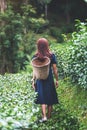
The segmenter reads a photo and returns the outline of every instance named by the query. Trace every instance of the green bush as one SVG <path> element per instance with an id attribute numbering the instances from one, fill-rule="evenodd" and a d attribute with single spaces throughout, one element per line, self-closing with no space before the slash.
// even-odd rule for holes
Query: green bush
<path id="1" fill-rule="evenodd" d="M 34 103 L 37 93 L 35 93 L 31 86 L 31 77 L 32 73 L 23 73 L 21 74 L 5 74 L 4 76 L 0 75 L 0 130 L 38 130 L 64 130 L 62 129 L 69 130 L 78 130 L 79 126 L 78 118 L 74 116 L 70 113 L 64 108 L 63 104 L 59 104 L 54 106 L 54 111 L 52 114 L 52 118 L 45 123 L 38 123 L 38 119 L 40 118 L 41 114 L 41 109 L 39 109 L 39 106 L 38 106 Z M 32 70 L 30 68 L 30 70 L 29 72 Z"/>
<path id="2" fill-rule="evenodd" d="M 75 83 L 82 87 L 82 88 L 87 89 L 87 28 L 86 23 L 82 23 L 78 20 L 77 19 L 77 24 L 75 25 L 76 27 L 76 32 L 73 32 L 72 35 L 71 39 L 67 39 L 67 36 L 64 35 L 65 41 L 66 39 L 66 45 L 65 43 L 61 45 L 60 44 L 53 46 L 52 44 L 52 48 L 56 54 L 58 62 L 58 67 L 59 77 L 66 78 L 68 78 L 69 77 L 73 83 Z"/>
<path id="3" fill-rule="evenodd" d="M 79 45 L 78 47 L 78 45 L 75 47 L 71 47 L 70 49 L 72 53 L 70 54 L 70 58 L 68 62 L 69 66 L 68 64 L 69 68 L 68 67 L 69 71 L 69 74 L 71 78 L 71 80 L 75 83 L 76 83 L 81 86 L 83 86 L 86 90 L 87 86 L 86 87 L 87 83 L 87 54 L 86 49 L 87 51 L 87 46 Z"/>
<path id="4" fill-rule="evenodd" d="M 39 18 L 38 19 L 36 10 L 29 4 L 27 5 L 23 5 L 21 8 L 21 13 L 17 12 L 17 14 L 13 9 L 13 7 L 9 5 L 5 11 L 6 12 L 2 13 L 0 12 L 0 47 L 0 74 L 3 74 L 7 72 L 10 73 L 16 73 L 20 71 L 21 70 L 25 69 L 25 67 L 28 62 L 27 54 L 28 55 L 30 55 L 31 51 L 35 49 L 35 45 L 34 43 L 35 39 L 34 35 L 35 36 L 33 32 L 38 33 L 39 29 L 43 26 L 49 22 L 47 20 L 46 22 L 43 18 Z"/>
<path id="5" fill-rule="evenodd" d="M 23 35 L 23 27 L 21 15 L 19 13 L 15 14 L 12 9 L 12 8 L 8 6 L 8 9 L 4 12 L 6 13 L 0 13 L 0 21 L 1 25 L 0 30 L 0 73 L 4 74 L 6 72 L 17 72 L 19 71 L 21 67 L 20 62 L 23 58 L 24 56 L 24 52 L 19 48 L 22 48 L 21 45 L 22 47 L 21 43 Z"/>
<path id="6" fill-rule="evenodd" d="M 27 74 L 5 74 L 4 76 L 0 75 L 0 130 L 20 130 L 24 128 L 29 128 L 32 123 L 37 119 L 36 113 L 38 112 L 39 108 L 38 109 L 34 102 L 36 95 L 36 94 L 33 90 L 31 86 L 31 75 Z"/>
<path id="7" fill-rule="evenodd" d="M 58 28 L 59 27 L 50 27 L 49 30 L 49 34 L 55 38 L 56 38 L 58 43 L 63 43 L 64 41 L 63 34 L 67 34 L 67 36 L 71 34 L 70 33 L 74 31 L 74 25 L 73 24 L 69 24 L 67 25 L 62 25 L 62 26 Z"/>
<path id="8" fill-rule="evenodd" d="M 63 41 L 62 33 L 63 33 L 61 29 L 59 28 L 54 27 L 50 27 L 50 35 L 57 39 L 58 44 L 59 43 L 62 43 Z"/>
<path id="9" fill-rule="evenodd" d="M 55 43 L 51 45 L 51 47 L 57 58 L 58 75 L 60 80 L 61 78 L 66 78 L 68 73 L 68 63 L 67 60 L 68 60 L 67 53 L 70 51 L 68 50 L 68 45 L 64 43 L 64 44 L 56 44 Z M 55 44 L 55 45 L 54 44 Z"/>
<path id="10" fill-rule="evenodd" d="M 76 26 L 78 31 L 73 33 L 72 34 L 72 44 L 69 48 L 70 52 L 68 56 L 69 60 L 68 58 L 68 71 L 69 75 L 71 78 L 72 82 L 76 83 L 81 86 L 85 89 L 87 89 L 87 28 L 86 23 L 81 23 L 78 19 Z"/>

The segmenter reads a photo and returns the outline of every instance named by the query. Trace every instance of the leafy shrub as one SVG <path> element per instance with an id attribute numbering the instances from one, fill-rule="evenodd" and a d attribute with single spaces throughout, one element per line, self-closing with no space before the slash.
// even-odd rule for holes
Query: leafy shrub
<path id="1" fill-rule="evenodd" d="M 79 45 L 80 46 L 77 45 L 76 47 L 72 47 L 69 49 L 73 52 L 70 54 L 70 58 L 68 64 L 69 62 L 69 69 L 68 67 L 69 71 L 69 74 L 71 78 L 74 83 L 78 83 L 78 85 L 83 86 L 85 88 L 86 88 L 87 82 L 87 59 L 86 61 L 87 57 L 87 54 L 86 49 L 87 51 L 87 46 Z"/>
<path id="2" fill-rule="evenodd" d="M 61 29 L 60 28 L 52 27 L 50 29 L 50 35 L 57 39 L 58 44 L 59 43 L 62 43 L 63 41 L 62 33 L 63 33 Z"/>
<path id="3" fill-rule="evenodd" d="M 37 17 L 38 15 L 36 10 L 32 5 L 28 4 L 27 5 L 25 4 L 20 8 L 22 9 L 22 13 L 23 23 L 25 27 L 25 33 L 26 33 L 30 30 L 32 30 L 37 33 L 41 30 L 42 30 L 44 29 L 40 29 L 47 24 L 47 26 L 49 22 L 42 17 L 43 16 Z"/>
<path id="4" fill-rule="evenodd" d="M 36 41 L 36 37 L 35 33 L 34 33 L 31 31 L 29 31 L 23 38 L 23 42 L 22 40 L 23 43 L 25 55 L 31 55 L 32 53 L 35 49 L 36 45 L 35 47 Z M 32 49 L 33 51 L 31 51 Z"/>
<path id="5" fill-rule="evenodd" d="M 27 74 L 5 74 L 4 76 L 0 75 L 0 130 L 15 130 L 20 129 L 20 130 L 24 128 L 29 128 L 32 123 L 37 119 L 36 113 L 38 112 L 39 108 L 37 108 L 34 102 L 36 95 L 36 93 L 32 90 L 31 83 L 31 75 Z"/>
<path id="6" fill-rule="evenodd" d="M 23 26 L 21 16 L 19 13 L 15 14 L 11 8 L 12 7 L 8 7 L 8 9 L 4 12 L 6 13 L 0 13 L 0 21 L 1 25 L 0 30 L 0 43 L 1 41 L 0 46 L 0 73 L 4 74 L 6 72 L 15 72 L 19 71 L 21 64 L 20 66 L 20 61 L 24 56 L 24 52 L 20 49 L 22 45 L 21 44 L 23 33 Z"/>
<path id="7" fill-rule="evenodd" d="M 29 130 L 49 130 L 64 130 L 62 129 L 69 130 L 79 130 L 79 125 L 78 118 L 73 115 L 67 111 L 61 103 L 59 104 L 54 106 L 55 111 L 52 114 L 52 118 L 45 123 L 38 123 L 38 120 L 40 116 L 41 112 L 41 111 L 34 102 L 36 97 L 36 93 L 32 90 L 31 85 L 31 74 L 25 73 L 27 74 L 21 73 L 23 74 L 5 74 L 4 76 L 0 75 L 0 129 L 3 130 L 3 129 L 8 130 Z"/>
<path id="8" fill-rule="evenodd" d="M 0 43 L 1 41 L 0 48 L 0 73 L 3 74 L 7 72 L 10 73 L 15 73 L 19 72 L 19 71 L 24 69 L 27 62 L 28 62 L 27 55 L 30 55 L 31 49 L 32 51 L 35 47 L 34 43 L 33 45 L 35 39 L 33 33 L 31 33 L 31 29 L 32 31 L 33 32 L 38 33 L 39 29 L 43 26 L 49 22 L 47 21 L 46 21 L 42 18 L 37 18 L 37 14 L 35 8 L 34 8 L 29 4 L 27 5 L 23 5 L 21 8 L 21 15 L 18 11 L 17 13 L 14 11 L 12 6 L 7 6 L 7 8 L 4 13 L 1 13 L 0 11 L 0 26 L 1 24 L 0 31 Z"/>
<path id="9" fill-rule="evenodd" d="M 56 54 L 58 62 L 58 67 L 59 77 L 66 78 L 64 77 L 69 77 L 73 83 L 75 83 L 81 86 L 83 87 L 81 88 L 87 89 L 87 28 L 86 23 L 82 23 L 78 20 L 77 19 L 77 24 L 75 25 L 77 30 L 77 32 L 73 32 L 72 34 L 72 38 L 68 40 L 66 36 L 65 39 L 67 43 L 67 44 L 58 45 L 52 46 L 52 48 Z"/>
<path id="10" fill-rule="evenodd" d="M 51 47 L 55 54 L 57 58 L 57 62 L 58 72 L 59 78 L 66 78 L 67 77 L 68 69 L 68 65 L 67 61 L 68 59 L 67 55 L 68 51 L 68 47 L 67 44 L 61 44 L 63 45 L 60 44 L 58 45 L 54 45 L 56 46 L 52 45 Z"/>
<path id="11" fill-rule="evenodd" d="M 72 82 L 76 83 L 81 86 L 85 89 L 87 89 L 87 28 L 86 23 L 81 23 L 78 19 L 76 26 L 78 31 L 73 33 L 72 34 L 72 44 L 69 48 L 70 52 L 68 58 L 69 56 L 68 63 L 68 67 L 69 75 L 71 78 Z"/>
<path id="12" fill-rule="evenodd" d="M 64 25 L 60 28 L 62 28 L 62 32 L 66 34 L 72 33 L 75 29 L 75 27 L 73 23 L 68 24 Z"/>
<path id="13" fill-rule="evenodd" d="M 74 31 L 74 25 L 73 24 L 69 24 L 67 25 L 63 25 L 59 28 L 55 27 L 50 27 L 49 29 L 50 31 L 50 35 L 57 39 L 58 44 L 59 43 L 63 43 L 64 41 L 63 34 L 67 34 L 68 35 Z"/>

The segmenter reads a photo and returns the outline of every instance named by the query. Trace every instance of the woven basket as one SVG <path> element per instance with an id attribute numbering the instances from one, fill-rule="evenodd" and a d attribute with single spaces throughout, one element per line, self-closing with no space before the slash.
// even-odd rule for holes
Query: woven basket
<path id="1" fill-rule="evenodd" d="M 36 79 L 43 79 L 43 80 L 47 79 L 48 75 L 49 75 L 49 71 L 50 59 L 47 57 L 45 57 L 45 60 L 43 62 L 41 61 L 36 57 L 37 58 L 33 58 L 31 62 L 31 63 L 33 67 L 33 74 Z"/>

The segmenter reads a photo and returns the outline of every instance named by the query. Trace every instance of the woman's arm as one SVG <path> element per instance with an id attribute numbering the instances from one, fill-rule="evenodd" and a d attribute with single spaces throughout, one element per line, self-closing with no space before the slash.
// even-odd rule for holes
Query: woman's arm
<path id="1" fill-rule="evenodd" d="M 53 71 L 56 81 L 56 87 L 58 87 L 58 72 L 57 65 L 55 64 L 53 64 Z"/>
<path id="2" fill-rule="evenodd" d="M 33 89 L 35 89 L 36 82 L 36 78 L 34 74 L 33 73 L 32 84 Z"/>

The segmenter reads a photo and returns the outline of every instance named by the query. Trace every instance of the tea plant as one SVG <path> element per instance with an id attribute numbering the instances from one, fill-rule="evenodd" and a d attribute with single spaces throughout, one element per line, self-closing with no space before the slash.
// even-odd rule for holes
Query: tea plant
<path id="1" fill-rule="evenodd" d="M 68 71 L 68 61 L 67 63 L 68 58 L 67 55 L 69 52 L 68 47 L 69 49 L 69 45 L 65 44 L 60 44 L 58 45 L 53 46 L 53 44 L 51 47 L 55 54 L 57 59 L 57 63 L 58 71 L 59 79 L 64 78 L 65 78 L 69 75 L 67 75 Z"/>
<path id="2" fill-rule="evenodd" d="M 58 44 L 59 45 L 52 46 L 52 48 L 56 54 L 58 62 L 58 67 L 59 77 L 62 78 L 70 78 L 72 82 L 73 83 L 74 83 L 80 86 L 85 89 L 87 89 L 87 23 L 82 23 L 78 20 L 77 19 L 77 24 L 75 25 L 76 27 L 76 32 L 73 32 L 72 34 L 72 38 L 68 40 L 67 38 L 66 41 L 67 39 L 66 43 L 62 44 L 62 46 Z"/>
<path id="3" fill-rule="evenodd" d="M 20 129 L 25 128 L 29 128 L 32 123 L 37 119 L 36 113 L 38 112 L 39 108 L 38 109 L 34 103 L 35 97 L 36 97 L 36 93 L 32 90 L 31 85 L 31 78 L 29 74 L 7 74 L 4 76 L 0 75 L 0 130 L 14 130 L 19 128 Z"/>
<path id="4" fill-rule="evenodd" d="M 68 56 L 69 57 L 68 62 L 68 67 L 69 75 L 71 78 L 72 82 L 76 83 L 81 86 L 83 87 L 81 88 L 87 89 L 87 25 L 86 23 L 82 23 L 78 20 L 76 25 L 77 29 L 77 32 L 74 32 L 72 35 L 72 44 L 69 48 L 70 52 Z"/>
<path id="5" fill-rule="evenodd" d="M 31 86 L 31 75 L 28 73 L 24 73 L 20 74 L 5 74 L 4 76 L 0 75 L 0 113 L 0 130 L 46 130 L 44 129 L 49 130 L 64 130 L 78 130 L 79 126 L 78 118 L 69 113 L 64 107 L 61 103 L 53 107 L 54 111 L 52 114 L 52 118 L 45 123 L 39 123 L 38 120 L 41 114 L 41 109 L 40 111 L 39 106 L 34 103 L 37 93 L 34 92 Z"/>

